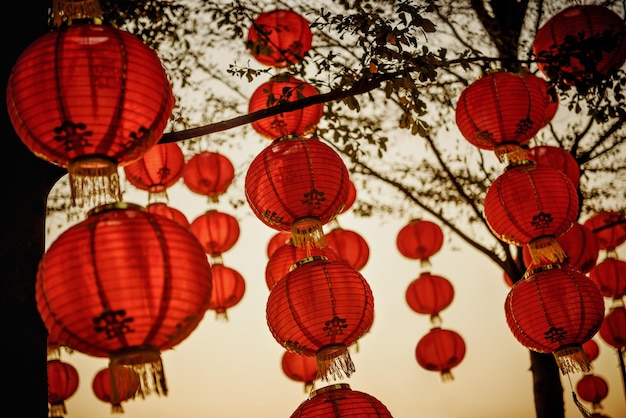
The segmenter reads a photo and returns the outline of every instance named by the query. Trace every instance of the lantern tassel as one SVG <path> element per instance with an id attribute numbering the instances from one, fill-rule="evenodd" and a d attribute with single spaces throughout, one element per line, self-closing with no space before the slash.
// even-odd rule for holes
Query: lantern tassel
<path id="1" fill-rule="evenodd" d="M 591 368 L 590 363 L 583 349 L 581 344 L 571 344 L 557 349 L 553 354 L 560 369 L 562 374 L 565 375 L 571 373 L 581 372 L 585 373 L 590 372 Z"/>
<path id="2" fill-rule="evenodd" d="M 116 162 L 108 157 L 88 157 L 86 158 L 80 158 L 70 162 L 68 166 L 69 179 L 71 191 L 71 201 L 74 206 L 82 207 L 87 204 L 92 207 L 104 204 L 118 202 L 122 200 L 119 176 Z"/>
<path id="3" fill-rule="evenodd" d="M 50 408 L 49 415 L 51 417 L 62 417 L 66 415 L 67 414 L 67 410 L 64 402 L 59 402 L 61 403 L 56 403 L 50 404 Z"/>
<path id="4" fill-rule="evenodd" d="M 445 369 L 440 372 L 441 376 L 442 382 L 446 382 L 453 381 L 454 379 L 450 369 Z"/>
<path id="5" fill-rule="evenodd" d="M 323 381 L 327 381 L 331 378 L 335 380 L 350 376 L 355 371 L 355 367 L 351 359 L 351 357 L 347 348 L 344 344 L 333 344 L 321 348 L 316 354 L 316 360 L 318 372 L 320 377 Z"/>
<path id="6" fill-rule="evenodd" d="M 572 391 L 572 394 L 575 405 L 576 405 L 582 414 L 584 418 L 590 418 L 592 415 L 590 411 L 579 401 L 574 391 Z"/>
<path id="7" fill-rule="evenodd" d="M 541 265 L 555 263 L 560 263 L 566 260 L 567 255 L 554 236 L 541 236 L 532 240 L 528 243 L 528 247 L 531 257 L 533 265 Z"/>
<path id="8" fill-rule="evenodd" d="M 323 230 L 321 220 L 317 217 L 303 217 L 293 221 L 291 226 L 292 238 L 292 244 L 297 247 L 303 248 L 307 245 L 313 244 L 318 248 L 322 249 L 326 247 L 326 239 Z"/>
<path id="9" fill-rule="evenodd" d="M 529 161 L 525 150 L 521 148 L 519 144 L 515 143 L 500 143 L 494 147 L 494 152 L 498 159 L 500 163 L 507 164 L 507 166 L 523 164 Z"/>
<path id="10" fill-rule="evenodd" d="M 121 404 L 112 404 L 111 410 L 111 414 L 123 414 L 124 412 L 123 408 Z"/>
<path id="11" fill-rule="evenodd" d="M 120 367 L 130 367 L 136 372 L 139 377 L 139 387 L 134 397 L 139 396 L 143 398 L 153 393 L 159 395 L 167 395 L 167 387 L 162 362 L 159 351 L 153 348 L 141 347 L 143 348 L 133 348 L 129 350 L 125 350 L 112 355 L 110 359 L 110 365 L 112 377 L 112 381 L 116 381 L 113 376 L 117 373 Z"/>

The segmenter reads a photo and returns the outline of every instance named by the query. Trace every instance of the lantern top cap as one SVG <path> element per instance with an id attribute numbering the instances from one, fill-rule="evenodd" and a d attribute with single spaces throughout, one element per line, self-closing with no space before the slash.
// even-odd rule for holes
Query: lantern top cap
<path id="1" fill-rule="evenodd" d="M 337 384 L 334 384 L 323 387 L 316 390 L 311 391 L 311 393 L 309 397 L 309 399 L 311 399 L 318 395 L 329 392 L 334 390 L 345 389 L 351 390 L 350 385 L 346 383 L 341 383 Z"/>
<path id="2" fill-rule="evenodd" d="M 76 22 L 88 22 L 101 24 L 103 16 L 100 5 L 99 0 L 53 0 L 53 19 L 55 27 L 59 27 L 65 24 L 70 24 Z"/>
<path id="3" fill-rule="evenodd" d="M 137 204 L 120 201 L 117 202 L 109 203 L 98 206 L 88 211 L 87 216 L 88 217 L 96 214 L 100 214 L 106 212 L 114 210 L 124 210 L 129 209 L 133 210 L 146 211 L 146 209 L 142 206 Z"/>

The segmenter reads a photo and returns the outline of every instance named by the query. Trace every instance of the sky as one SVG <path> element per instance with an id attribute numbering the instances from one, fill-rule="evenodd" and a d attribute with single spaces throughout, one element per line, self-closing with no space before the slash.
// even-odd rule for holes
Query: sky
<path id="1" fill-rule="evenodd" d="M 410 219 L 358 219 L 349 210 L 337 217 L 338 226 L 356 231 L 365 238 L 370 248 L 370 259 L 360 271 L 374 293 L 375 318 L 372 328 L 350 351 L 356 370 L 348 379 L 326 382 L 316 381 L 314 390 L 335 383 L 348 383 L 351 389 L 367 393 L 382 402 L 395 418 L 527 418 L 535 415 L 528 350 L 515 340 L 505 321 L 504 301 L 509 290 L 501 271 L 487 259 L 443 229 L 445 240 L 442 249 L 430 258 L 429 272 L 448 278 L 455 290 L 454 300 L 441 314 L 441 327 L 459 332 L 466 344 L 466 358 L 452 370 L 453 381 L 443 381 L 439 373 L 422 369 L 415 359 L 415 345 L 432 327 L 429 317 L 412 311 L 405 300 L 406 287 L 424 270 L 419 261 L 406 258 L 399 253 L 395 243 L 397 233 Z M 172 349 L 161 353 L 169 393 L 165 396 L 152 395 L 123 402 L 123 414 L 112 414 L 111 405 L 96 399 L 91 387 L 94 375 L 108 364 L 108 359 L 90 357 L 77 352 L 62 351 L 61 360 L 73 365 L 79 372 L 79 388 L 66 402 L 67 418 L 107 418 L 114 416 L 129 418 L 169 418 L 177 416 L 188 418 L 289 417 L 308 396 L 303 383 L 289 379 L 281 369 L 282 348 L 270 333 L 265 317 L 265 309 L 269 292 L 265 280 L 267 242 L 276 232 L 260 222 L 246 205 L 235 210 L 225 202 L 211 203 L 206 197 L 192 193 L 181 181 L 168 189 L 169 205 L 182 211 L 190 222 L 208 209 L 217 209 L 237 216 L 241 231 L 239 239 L 232 249 L 222 254 L 223 264 L 240 272 L 247 283 L 243 300 L 227 311 L 228 321 L 209 310 L 199 326 L 188 338 Z M 609 395 L 602 403 L 602 413 L 612 418 L 626 417 L 626 400 L 616 350 L 595 336 L 601 354 L 592 364 L 594 373 L 605 378 L 609 384 Z M 562 376 L 566 405 L 566 418 L 581 417 L 572 397 L 573 388 L 582 374 Z M 148 202 L 147 192 L 127 186 L 124 201 L 146 206 Z M 47 245 L 62 231 L 52 226 Z M 626 259 L 626 249 L 623 244 L 618 251 L 619 259 Z M 243 193 L 234 182 L 229 192 Z M 605 258 L 602 250 L 598 260 Z M 582 402 L 590 410 L 592 405 Z"/>

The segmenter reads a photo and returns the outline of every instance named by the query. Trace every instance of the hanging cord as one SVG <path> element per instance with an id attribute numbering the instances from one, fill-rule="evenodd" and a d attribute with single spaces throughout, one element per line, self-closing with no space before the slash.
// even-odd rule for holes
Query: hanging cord
<path id="1" fill-rule="evenodd" d="M 590 418 L 592 414 L 591 413 L 578 399 L 573 387 L 570 374 L 567 374 L 568 379 L 570 387 L 572 390 L 572 394 L 574 402 L 580 411 L 583 417 L 588 418 Z"/>

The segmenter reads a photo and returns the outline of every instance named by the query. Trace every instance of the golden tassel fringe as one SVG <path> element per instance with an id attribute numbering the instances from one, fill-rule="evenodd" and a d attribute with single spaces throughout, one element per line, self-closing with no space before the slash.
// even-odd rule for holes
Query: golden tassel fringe
<path id="1" fill-rule="evenodd" d="M 344 344 L 333 344 L 321 348 L 316 354 L 316 360 L 319 376 L 323 381 L 327 381 L 331 378 L 334 380 L 340 379 L 344 377 L 350 377 L 353 372 L 355 372 L 355 368 L 348 350 Z"/>
<path id="2" fill-rule="evenodd" d="M 121 404 L 112 404 L 111 413 L 112 414 L 123 414 L 124 412 L 123 408 Z"/>
<path id="3" fill-rule="evenodd" d="M 522 164 L 528 161 L 528 157 L 526 152 L 519 144 L 515 143 L 502 143 L 494 146 L 494 152 L 500 163 L 511 165 L 517 165 Z"/>
<path id="4" fill-rule="evenodd" d="M 137 374 L 140 382 L 139 387 L 134 397 L 139 396 L 143 398 L 153 393 L 166 396 L 168 391 L 162 363 L 159 351 L 153 348 L 147 347 L 143 347 L 119 352 L 110 356 L 110 366 L 112 377 L 112 381 L 116 381 L 114 376 L 118 371 L 120 367 L 131 367 Z"/>
<path id="5" fill-rule="evenodd" d="M 442 382 L 446 382 L 453 381 L 454 379 L 450 369 L 445 369 L 440 372 L 441 376 Z"/>
<path id="6" fill-rule="evenodd" d="M 90 157 L 78 159 L 69 163 L 68 167 L 69 179 L 71 191 L 71 201 L 74 206 L 83 207 L 87 204 L 91 207 L 99 206 L 104 204 L 118 202 L 122 200 L 120 183 L 117 164 L 114 160 L 106 157 Z"/>
<path id="7" fill-rule="evenodd" d="M 58 403 L 50 404 L 49 412 L 49 416 L 52 417 L 62 417 L 66 415 L 67 415 L 67 410 L 64 402 L 62 402 Z"/>
<path id="8" fill-rule="evenodd" d="M 592 414 L 578 399 L 575 392 L 573 390 L 572 394 L 574 402 L 580 411 L 584 418 L 589 418 L 593 415 Z"/>
<path id="9" fill-rule="evenodd" d="M 81 19 L 92 19 L 101 22 L 103 17 L 99 1 L 97 0 L 53 0 L 53 20 L 55 27 L 59 27 L 65 23 L 71 23 L 72 20 Z"/>
<path id="10" fill-rule="evenodd" d="M 528 244 L 528 248 L 534 265 L 541 265 L 555 263 L 561 263 L 566 260 L 567 255 L 554 236 L 542 236 L 531 240 Z"/>
<path id="11" fill-rule="evenodd" d="M 562 374 L 564 375 L 578 372 L 587 373 L 591 371 L 590 363 L 585 353 L 580 344 L 573 344 L 557 349 L 553 354 L 560 369 Z"/>
<path id="12" fill-rule="evenodd" d="M 303 217 L 293 221 L 291 226 L 292 238 L 292 244 L 297 247 L 302 248 L 313 243 L 318 248 L 322 249 L 326 247 L 326 239 L 323 230 L 321 220 L 317 217 Z"/>

